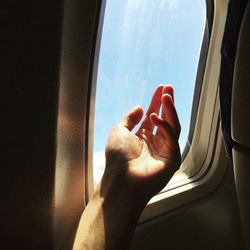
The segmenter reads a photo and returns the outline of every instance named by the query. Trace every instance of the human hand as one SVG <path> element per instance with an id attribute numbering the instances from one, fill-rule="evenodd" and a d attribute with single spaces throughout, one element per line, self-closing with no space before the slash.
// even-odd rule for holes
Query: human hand
<path id="1" fill-rule="evenodd" d="M 164 86 L 162 85 L 157 87 L 153 95 L 150 105 L 138 131 L 134 134 L 131 130 L 139 123 L 143 115 L 143 111 L 141 107 L 137 106 L 128 113 L 122 120 L 122 121 L 111 130 L 106 147 L 106 168 L 102 179 L 84 211 L 78 229 L 74 245 L 74 249 L 119 249 L 123 250 L 128 249 L 141 212 L 151 197 L 161 190 L 171 178 L 180 165 L 181 161 L 178 140 L 180 132 L 180 126 L 173 102 L 173 89 L 170 85 Z M 162 111 L 161 117 L 158 116 L 161 105 Z M 158 129 L 154 135 L 153 131 L 155 125 Z"/>
<path id="2" fill-rule="evenodd" d="M 169 85 L 165 86 L 161 85 L 156 88 L 145 116 L 140 127 L 136 133 L 130 131 L 139 123 L 143 116 L 143 111 L 141 107 L 137 106 L 133 109 L 123 118 L 121 122 L 112 129 L 109 135 L 106 147 L 106 167 L 102 182 L 102 192 L 107 192 L 111 189 L 119 189 L 121 193 L 124 191 L 137 200 L 139 199 L 144 205 L 165 186 L 179 167 L 181 163 L 180 151 L 178 141 L 180 130 L 180 125 L 173 101 L 173 88 Z M 155 125 L 157 127 L 156 134 L 153 133 Z M 159 116 L 160 107 L 162 106 L 162 114 Z"/>

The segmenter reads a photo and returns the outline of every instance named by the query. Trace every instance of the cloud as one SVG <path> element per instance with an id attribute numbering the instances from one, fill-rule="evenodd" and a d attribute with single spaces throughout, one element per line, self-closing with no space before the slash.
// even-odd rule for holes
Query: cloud
<path id="1" fill-rule="evenodd" d="M 93 156 L 93 172 L 94 182 L 95 184 L 99 183 L 102 177 L 105 167 L 105 151 L 100 151 L 102 152 L 95 152 Z"/>
<path id="2" fill-rule="evenodd" d="M 161 1 L 159 5 L 159 9 L 162 10 L 167 9 L 169 11 L 173 11 L 177 8 L 178 4 L 178 0 L 161 0 Z"/>
<path id="3" fill-rule="evenodd" d="M 163 0 L 159 1 L 151 0 L 128 0 L 126 4 L 127 9 L 132 10 L 140 10 L 140 13 L 144 13 L 144 11 L 154 8 L 157 8 L 161 10 L 166 10 L 171 11 L 175 10 L 178 5 L 179 1 L 180 0 Z"/>

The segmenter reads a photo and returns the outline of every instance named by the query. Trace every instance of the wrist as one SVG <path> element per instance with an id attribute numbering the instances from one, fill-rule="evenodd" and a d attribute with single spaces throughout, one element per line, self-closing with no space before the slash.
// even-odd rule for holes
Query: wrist
<path id="1" fill-rule="evenodd" d="M 98 186 L 90 202 L 94 205 L 92 209 L 95 210 L 99 208 L 102 219 L 102 224 L 104 227 L 103 232 L 104 230 L 105 248 L 103 249 L 116 249 L 125 250 L 129 249 L 129 245 L 133 236 L 134 231 L 144 206 L 139 206 L 128 197 L 131 197 L 129 193 L 123 189 L 119 191 L 118 185 L 103 188 L 103 180 Z M 114 235 L 116 239 L 114 241 Z"/>
<path id="2" fill-rule="evenodd" d="M 144 208 L 147 204 L 148 200 L 143 199 L 137 192 L 134 187 L 128 179 L 126 175 L 118 173 L 112 174 L 105 170 L 104 176 L 101 181 L 98 185 L 96 189 L 95 195 L 99 197 L 102 200 L 103 208 L 108 209 L 111 207 L 115 210 L 119 211 L 123 213 L 132 213 L 138 217 L 139 217 Z"/>

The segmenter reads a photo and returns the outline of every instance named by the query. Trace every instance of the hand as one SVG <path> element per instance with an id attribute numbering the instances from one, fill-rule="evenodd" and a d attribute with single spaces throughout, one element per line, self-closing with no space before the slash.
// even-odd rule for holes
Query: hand
<path id="1" fill-rule="evenodd" d="M 137 106 L 133 109 L 123 118 L 121 122 L 112 129 L 108 138 L 106 149 L 106 167 L 101 186 L 103 192 L 111 189 L 118 189 L 122 192 L 124 190 L 137 199 L 140 199 L 145 206 L 150 198 L 156 194 L 166 185 L 180 165 L 181 161 L 180 151 L 178 141 L 180 130 L 180 125 L 174 105 L 173 88 L 169 85 L 165 86 L 161 85 L 156 88 L 154 93 L 144 119 L 139 129 L 135 134 L 131 131 L 140 121 L 143 115 L 143 111 L 141 107 Z M 162 113 L 160 118 L 159 112 L 162 105 Z M 155 135 L 153 132 L 155 125 L 157 129 Z"/>
<path id="2" fill-rule="evenodd" d="M 166 184 L 180 165 L 181 160 L 178 139 L 180 131 L 180 126 L 173 102 L 173 88 L 169 85 L 165 86 L 159 86 L 155 91 L 145 117 L 139 129 L 134 135 L 131 131 L 134 127 L 142 119 L 143 111 L 141 107 L 137 106 L 126 115 L 120 123 L 111 130 L 106 147 L 106 168 L 101 182 L 97 187 L 95 192 L 84 211 L 78 229 L 74 245 L 74 249 L 119 249 L 123 250 L 128 249 L 141 212 L 151 197 L 161 190 Z M 159 110 L 162 105 L 162 114 L 159 118 Z M 157 131 L 153 135 L 153 129 L 157 125 Z"/>

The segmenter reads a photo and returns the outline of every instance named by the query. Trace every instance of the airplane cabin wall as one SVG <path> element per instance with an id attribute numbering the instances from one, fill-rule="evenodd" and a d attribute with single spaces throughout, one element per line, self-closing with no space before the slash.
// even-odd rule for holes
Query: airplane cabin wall
<path id="1" fill-rule="evenodd" d="M 1 237 L 1 249 L 54 249 L 55 241 L 58 248 L 69 249 L 72 242 L 72 234 L 76 229 L 76 223 L 80 216 L 81 204 L 73 221 L 69 220 L 71 211 L 58 214 L 60 223 L 56 226 L 59 231 L 55 233 L 54 217 L 56 213 L 54 205 L 57 116 L 62 46 L 63 0 L 49 1 L 6 1 L 2 3 L 1 14 L 1 55 L 2 65 L 1 84 L 2 88 L 0 96 L 2 110 L 1 115 L 1 186 L 1 221 L 0 225 Z M 232 170 L 228 167 L 222 182 L 212 193 L 203 198 L 139 226 L 134 237 L 132 249 L 170 249 L 175 250 L 185 249 L 189 250 L 224 249 L 242 249 L 242 235 L 239 214 L 237 204 Z M 88 1 L 72 0 L 77 16 L 86 26 L 84 35 L 79 38 L 73 36 L 79 43 L 83 42 L 88 53 L 84 53 L 83 63 L 85 67 L 84 76 L 84 85 L 89 84 L 91 68 L 93 47 L 95 36 L 95 20 L 98 1 Z M 78 53 L 78 47 L 70 48 L 70 39 L 64 49 L 72 49 L 72 55 L 80 57 L 83 53 Z M 72 172 L 63 185 L 76 181 Z M 71 200 L 66 198 L 63 204 L 70 207 Z M 79 192 L 83 193 L 85 188 L 83 184 Z M 67 188 L 66 196 L 71 194 Z M 81 82 L 82 78 L 76 81 Z"/>
<path id="2" fill-rule="evenodd" d="M 62 23 L 62 0 L 47 1 L 1 1 L 0 16 L 0 27 L 1 81 L 0 101 L 1 105 L 1 157 L 0 194 L 1 219 L 0 228 L 1 236 L 0 249 L 53 249 L 52 221 L 55 151 L 55 141 L 59 76 L 61 27 Z"/>
<path id="3" fill-rule="evenodd" d="M 211 194 L 164 215 L 158 217 L 148 222 L 144 223 L 137 228 L 132 245 L 131 250 L 182 250 L 241 250 L 243 249 L 243 242 L 242 233 L 238 209 L 235 191 L 233 173 L 232 169 L 228 167 L 222 182 Z"/>
<path id="4" fill-rule="evenodd" d="M 237 54 L 235 64 L 234 80 L 233 84 L 232 101 L 232 119 L 231 123 L 232 129 L 232 137 L 234 141 L 233 152 L 234 169 L 237 195 L 242 223 L 247 249 L 250 249 L 250 172 L 250 101 L 250 75 L 249 71 L 250 63 L 250 5 L 248 1 L 248 5 L 243 19 L 238 42 Z"/>

